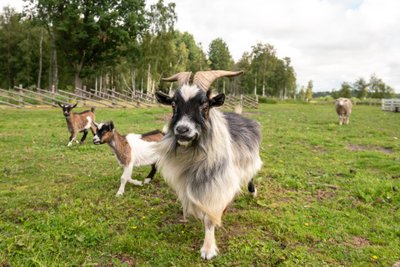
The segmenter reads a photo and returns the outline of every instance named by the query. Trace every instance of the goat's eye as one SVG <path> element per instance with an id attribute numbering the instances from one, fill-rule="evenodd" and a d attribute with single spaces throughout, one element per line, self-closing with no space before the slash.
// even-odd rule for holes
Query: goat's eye
<path id="1" fill-rule="evenodd" d="M 176 106 L 175 102 L 173 101 L 171 104 L 173 110 L 175 110 Z"/>

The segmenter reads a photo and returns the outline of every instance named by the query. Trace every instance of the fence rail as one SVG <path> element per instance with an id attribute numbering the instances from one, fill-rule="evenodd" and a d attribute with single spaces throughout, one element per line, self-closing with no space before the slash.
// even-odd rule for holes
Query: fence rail
<path id="1" fill-rule="evenodd" d="M 382 99 L 381 104 L 382 102 L 382 106 L 381 107 L 383 111 L 389 111 L 396 112 L 400 112 L 400 99 Z"/>
<path id="2" fill-rule="evenodd" d="M 0 89 L 0 106 L 8 106 L 18 108 L 22 108 L 28 106 L 32 107 L 45 106 L 50 106 L 57 107 L 57 103 L 67 104 L 68 103 L 79 102 L 84 106 L 100 106 L 110 108 L 125 108 L 148 107 L 156 105 L 158 104 L 154 95 L 143 93 L 137 90 L 128 91 L 126 90 L 119 91 L 108 89 L 100 91 L 96 91 L 92 89 L 87 90 L 76 88 L 74 92 L 68 92 L 63 90 L 51 91 L 41 89 L 31 90 L 26 89 L 21 86 L 19 86 L 9 90 Z M 226 109 L 233 109 L 239 106 L 251 109 L 258 108 L 258 96 L 238 95 L 227 95 L 223 107 Z"/>

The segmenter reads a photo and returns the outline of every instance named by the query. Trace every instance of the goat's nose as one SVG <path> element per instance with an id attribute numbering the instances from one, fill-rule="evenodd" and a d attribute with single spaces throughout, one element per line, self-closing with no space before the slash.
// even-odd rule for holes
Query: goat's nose
<path id="1" fill-rule="evenodd" d="M 186 126 L 183 126 L 181 125 L 176 127 L 176 132 L 179 134 L 184 134 L 188 132 L 189 130 L 190 129 Z"/>

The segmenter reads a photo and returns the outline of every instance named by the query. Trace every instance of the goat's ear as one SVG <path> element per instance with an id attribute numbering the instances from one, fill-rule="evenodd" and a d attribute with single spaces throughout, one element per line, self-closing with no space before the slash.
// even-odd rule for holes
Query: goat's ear
<path id="1" fill-rule="evenodd" d="M 64 105 L 59 102 L 56 103 L 62 108 L 64 108 Z"/>
<path id="2" fill-rule="evenodd" d="M 109 126 L 110 131 L 112 131 L 114 129 L 114 125 L 113 121 L 110 121 Z"/>
<path id="3" fill-rule="evenodd" d="M 171 97 L 168 95 L 160 91 L 157 91 L 155 95 L 158 102 L 165 105 L 171 105 L 173 101 Z"/>
<path id="4" fill-rule="evenodd" d="M 213 107 L 218 107 L 224 104 L 225 98 L 225 94 L 221 93 L 223 94 L 219 94 L 209 100 L 209 104 L 210 108 Z"/>
<path id="5" fill-rule="evenodd" d="M 78 103 L 76 103 L 70 108 L 72 109 L 76 107 Z"/>

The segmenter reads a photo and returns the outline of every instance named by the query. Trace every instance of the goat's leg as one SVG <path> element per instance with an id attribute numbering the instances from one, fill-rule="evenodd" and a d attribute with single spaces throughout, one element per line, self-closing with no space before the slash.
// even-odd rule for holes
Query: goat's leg
<path id="1" fill-rule="evenodd" d="M 351 116 L 347 115 L 346 114 L 345 120 L 345 124 L 348 125 L 349 123 L 349 117 Z"/>
<path id="2" fill-rule="evenodd" d="M 257 196 L 257 190 L 254 184 L 254 183 L 252 178 L 248 184 L 248 191 L 252 194 L 254 198 Z"/>
<path id="3" fill-rule="evenodd" d="M 90 129 L 93 135 L 94 136 L 95 136 L 97 129 L 95 125 L 94 126 L 93 121 L 90 126 Z"/>
<path id="4" fill-rule="evenodd" d="M 183 215 L 182 219 L 179 220 L 180 223 L 187 223 L 188 222 L 187 217 L 187 211 L 184 207 L 183 211 Z"/>
<path id="5" fill-rule="evenodd" d="M 157 167 L 156 169 L 155 164 L 152 164 L 151 166 L 152 168 L 150 172 L 147 176 L 144 181 L 144 184 L 147 184 L 151 182 L 153 178 L 157 171 Z"/>
<path id="6" fill-rule="evenodd" d="M 133 166 L 131 165 L 127 165 L 129 166 L 124 166 L 124 171 L 121 177 L 121 183 L 118 191 L 116 195 L 116 196 L 120 196 L 124 193 L 125 189 L 125 186 L 127 182 L 132 183 L 132 184 L 141 186 L 142 184 L 142 182 L 131 178 L 132 170 Z"/>
<path id="7" fill-rule="evenodd" d="M 83 143 L 87 136 L 88 132 L 88 131 L 89 130 L 85 129 L 82 137 L 80 142 Z"/>
<path id="8" fill-rule="evenodd" d="M 209 219 L 207 215 L 204 218 L 205 233 L 205 237 L 203 245 L 200 251 L 201 253 L 201 257 L 204 259 L 209 260 L 217 256 L 218 252 L 218 249 L 216 245 L 215 238 L 215 224 Z"/>
<path id="9" fill-rule="evenodd" d="M 76 138 L 76 134 L 77 136 L 76 132 L 72 132 L 70 138 L 69 137 L 69 142 L 67 146 L 69 147 L 70 145 L 71 147 L 73 142 Z"/>
<path id="10" fill-rule="evenodd" d="M 340 114 L 339 117 L 339 125 L 342 125 L 343 121 L 343 115 Z"/>

